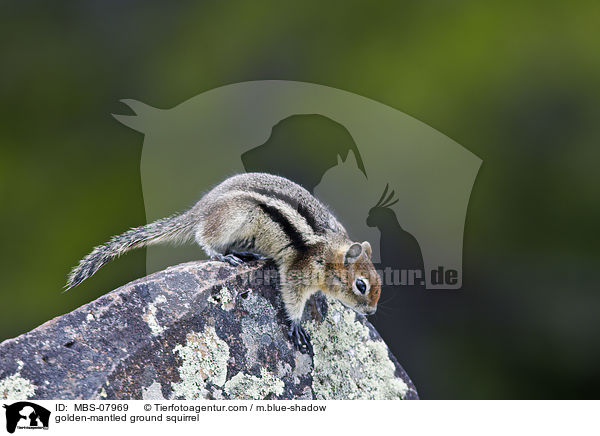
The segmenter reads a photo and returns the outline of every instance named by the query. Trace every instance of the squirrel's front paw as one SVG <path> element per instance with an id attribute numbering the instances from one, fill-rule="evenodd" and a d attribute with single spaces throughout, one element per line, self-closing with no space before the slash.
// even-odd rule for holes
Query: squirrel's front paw
<path id="1" fill-rule="evenodd" d="M 308 353 L 313 354 L 313 349 L 311 343 L 311 339 L 309 335 L 302 327 L 298 322 L 292 321 L 289 328 L 288 335 L 291 340 L 295 346 L 300 352 L 305 354 Z"/>

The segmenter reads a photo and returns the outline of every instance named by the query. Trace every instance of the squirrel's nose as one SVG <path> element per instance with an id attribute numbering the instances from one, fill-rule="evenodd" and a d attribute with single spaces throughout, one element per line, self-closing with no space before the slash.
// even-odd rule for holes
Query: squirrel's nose
<path id="1" fill-rule="evenodd" d="M 372 308 L 371 307 L 367 307 L 365 310 L 365 314 L 368 315 L 373 315 L 376 311 L 376 307 Z"/>

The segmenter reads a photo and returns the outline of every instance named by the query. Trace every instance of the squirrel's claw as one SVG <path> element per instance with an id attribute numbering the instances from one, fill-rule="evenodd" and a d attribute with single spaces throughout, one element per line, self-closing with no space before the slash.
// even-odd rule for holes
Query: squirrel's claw
<path id="1" fill-rule="evenodd" d="M 271 259 L 271 258 L 263 255 L 251 252 L 232 252 L 231 254 L 245 262 L 248 262 L 256 260 L 264 260 Z"/>
<path id="2" fill-rule="evenodd" d="M 233 254 L 229 254 L 225 255 L 221 254 L 216 254 L 212 256 L 211 255 L 211 259 L 219 261 L 228 263 L 233 266 L 236 267 L 244 263 L 244 261 L 240 258 Z"/>
<path id="3" fill-rule="evenodd" d="M 228 263 L 233 266 L 238 266 L 244 263 L 249 262 L 255 260 L 265 260 L 270 258 L 255 253 L 247 252 L 233 252 L 225 255 L 219 253 L 212 256 L 211 255 L 211 259 Z"/>
<path id="4" fill-rule="evenodd" d="M 313 349 L 311 343 L 311 339 L 309 335 L 302 327 L 298 322 L 292 321 L 288 331 L 288 335 L 294 345 L 300 352 L 304 354 L 308 353 L 313 354 Z"/>

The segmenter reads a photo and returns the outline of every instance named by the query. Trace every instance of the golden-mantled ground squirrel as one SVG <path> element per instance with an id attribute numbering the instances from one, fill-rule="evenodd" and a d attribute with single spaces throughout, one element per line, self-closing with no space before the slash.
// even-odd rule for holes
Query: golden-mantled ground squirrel
<path id="1" fill-rule="evenodd" d="M 188 211 L 128 231 L 111 239 L 107 244 L 97 247 L 74 268 L 68 279 L 67 289 L 74 287 L 95 273 L 101 266 L 128 251 L 148 245 L 170 242 L 185 242 L 193 238 L 211 258 L 228 262 L 234 265 L 264 257 L 272 258 L 278 268 L 282 297 L 290 324 L 289 335 L 296 347 L 303 352 L 311 351 L 310 339 L 299 323 L 306 302 L 311 295 L 319 290 L 364 314 L 371 314 L 375 312 L 380 293 L 381 282 L 371 260 L 371 245 L 367 242 L 358 243 L 351 241 L 346 231 L 327 208 L 301 186 L 285 178 L 263 173 L 244 173 L 227 179 L 207 193 Z"/>

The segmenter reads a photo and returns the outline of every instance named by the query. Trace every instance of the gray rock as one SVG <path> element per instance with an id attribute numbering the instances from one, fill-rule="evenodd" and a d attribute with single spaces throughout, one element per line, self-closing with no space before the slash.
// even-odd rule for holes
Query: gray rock
<path id="1" fill-rule="evenodd" d="M 256 262 L 237 268 L 218 262 L 192 262 L 173 267 L 127 284 L 72 312 L 56 318 L 29 332 L 0 344 L 0 398 L 11 400 L 34 399 L 391 399 L 418 399 L 415 387 L 374 329 L 363 317 L 319 293 L 313 297 L 304 315 L 303 325 L 312 337 L 314 356 L 302 354 L 295 350 L 287 337 L 287 328 L 277 287 L 277 276 L 273 265 Z"/>

